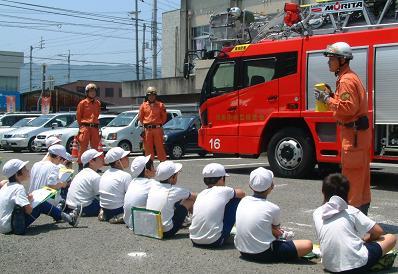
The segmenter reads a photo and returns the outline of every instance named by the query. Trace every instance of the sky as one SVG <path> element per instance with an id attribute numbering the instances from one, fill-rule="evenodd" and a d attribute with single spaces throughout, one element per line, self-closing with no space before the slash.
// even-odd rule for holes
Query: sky
<path id="1" fill-rule="evenodd" d="M 0 0 L 0 51 L 12 51 L 25 52 L 25 63 L 29 62 L 30 45 L 34 47 L 33 54 L 33 62 L 40 64 L 44 63 L 51 64 L 67 63 L 67 55 L 70 50 L 71 65 L 91 64 L 89 63 L 114 65 L 121 64 L 135 64 L 135 29 L 129 13 L 135 9 L 135 0 L 129 0 L 28 0 Z M 150 23 L 152 15 L 152 0 L 138 0 L 139 18 L 139 55 L 141 55 L 143 24 L 147 23 L 146 41 L 150 42 L 151 35 Z M 160 61 L 161 47 L 161 17 L 163 12 L 178 9 L 180 5 L 180 0 L 158 0 L 158 62 Z M 147 66 L 152 66 L 151 49 L 146 49 Z M 43 49 L 40 48 L 40 39 L 43 39 Z M 56 9 L 49 9 L 44 7 L 51 7 Z M 64 9 L 73 11 L 58 10 Z"/>

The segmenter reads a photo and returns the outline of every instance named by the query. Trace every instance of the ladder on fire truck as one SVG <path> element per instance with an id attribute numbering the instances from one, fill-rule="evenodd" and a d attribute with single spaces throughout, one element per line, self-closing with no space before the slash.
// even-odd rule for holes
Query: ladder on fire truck
<path id="1" fill-rule="evenodd" d="M 341 1 L 320 1 L 316 3 L 299 6 L 298 4 L 290 3 L 285 4 L 284 11 L 272 17 L 268 16 L 259 16 L 247 11 L 242 11 L 238 8 L 231 8 L 224 12 L 212 15 L 210 21 L 210 40 L 214 43 L 218 43 L 223 46 L 247 43 L 255 43 L 265 39 L 285 39 L 296 36 L 307 36 L 340 32 L 354 31 L 358 29 L 371 28 L 380 28 L 398 25 L 397 14 L 398 16 L 398 0 L 343 0 Z"/>
<path id="2" fill-rule="evenodd" d="M 226 10 L 226 11 L 211 15 L 210 20 L 210 27 L 209 40 L 219 49 L 225 46 L 233 46 L 238 44 L 257 43 L 265 39 L 270 40 L 287 39 L 292 37 L 303 36 L 308 36 L 320 34 L 330 34 L 340 32 L 347 32 L 362 29 L 380 28 L 398 26 L 398 0 L 358 0 L 324 1 L 320 0 L 320 2 L 301 6 L 293 3 L 286 3 L 283 12 L 272 15 L 263 15 L 255 13 L 235 7 Z M 217 50 L 193 50 L 186 52 L 184 62 L 184 77 L 189 78 L 195 66 L 195 60 L 212 59 L 217 55 Z"/>

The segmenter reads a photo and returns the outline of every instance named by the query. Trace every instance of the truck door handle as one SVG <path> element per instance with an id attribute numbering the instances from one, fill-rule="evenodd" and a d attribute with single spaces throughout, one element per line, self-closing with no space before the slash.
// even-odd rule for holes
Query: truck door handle
<path id="1" fill-rule="evenodd" d="M 228 112 L 233 112 L 237 110 L 237 106 L 232 106 L 228 108 L 227 109 Z"/>
<path id="2" fill-rule="evenodd" d="M 270 95 L 272 96 L 268 96 L 267 100 L 268 98 L 268 101 L 272 102 L 277 100 L 278 98 L 278 96 L 276 95 Z"/>

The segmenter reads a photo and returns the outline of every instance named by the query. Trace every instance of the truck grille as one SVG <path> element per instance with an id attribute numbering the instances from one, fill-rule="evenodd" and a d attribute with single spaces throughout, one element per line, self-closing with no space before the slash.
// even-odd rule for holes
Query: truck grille
<path id="1" fill-rule="evenodd" d="M 43 135 L 39 135 L 38 134 L 37 139 L 44 139 L 47 137 Z"/>
<path id="2" fill-rule="evenodd" d="M 13 136 L 9 134 L 5 134 L 4 137 L 5 138 L 11 138 Z"/>

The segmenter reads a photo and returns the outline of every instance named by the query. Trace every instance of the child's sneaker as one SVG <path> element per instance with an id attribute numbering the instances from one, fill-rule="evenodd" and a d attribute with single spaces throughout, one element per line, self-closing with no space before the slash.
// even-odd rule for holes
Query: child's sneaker
<path id="1" fill-rule="evenodd" d="M 78 225 L 80 217 L 82 213 L 82 209 L 83 209 L 81 205 L 77 205 L 77 207 L 69 214 L 71 218 L 71 220 L 69 222 L 70 225 L 74 227 L 76 227 Z"/>
<path id="2" fill-rule="evenodd" d="M 124 224 L 123 214 L 119 214 L 113 217 L 109 220 L 109 223 L 114 224 Z"/>
<path id="3" fill-rule="evenodd" d="M 186 216 L 184 222 L 182 223 L 182 227 L 185 228 L 190 226 L 192 221 L 192 217 L 190 214 Z"/>
<path id="4" fill-rule="evenodd" d="M 292 240 L 294 237 L 294 232 L 292 231 L 283 231 L 283 233 L 280 237 L 281 240 Z"/>
<path id="5" fill-rule="evenodd" d="M 98 220 L 102 222 L 106 220 L 105 219 L 104 212 L 102 208 L 101 207 L 98 215 Z"/>

